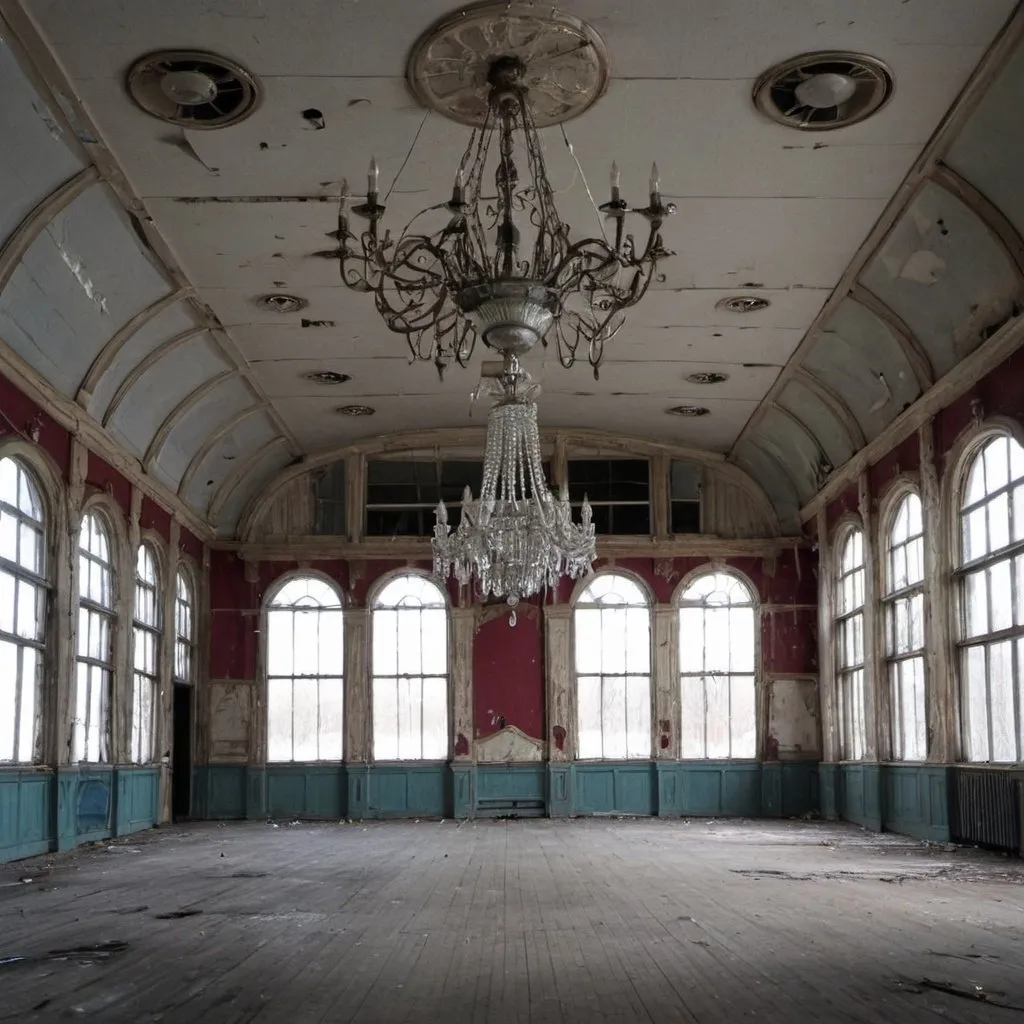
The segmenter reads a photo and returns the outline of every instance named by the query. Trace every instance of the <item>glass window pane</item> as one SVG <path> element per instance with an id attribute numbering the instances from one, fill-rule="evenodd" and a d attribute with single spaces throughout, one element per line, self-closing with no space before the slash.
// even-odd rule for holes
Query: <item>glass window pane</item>
<path id="1" fill-rule="evenodd" d="M 650 673 L 650 614 L 648 608 L 630 608 L 625 611 L 625 634 L 626 670 L 631 673 Z"/>
<path id="2" fill-rule="evenodd" d="M 23 647 L 21 651 L 20 693 L 21 697 L 21 704 L 18 722 L 18 740 L 17 759 L 21 762 L 31 762 L 35 756 L 36 714 L 36 706 L 41 666 L 40 652 L 33 648 Z M 0 741 L 0 757 L 2 757 L 3 743 Z M 4 666 L 0 663 L 0 672 L 4 671 Z M 0 710 L 4 706 L 0 698 Z"/>
<path id="3" fill-rule="evenodd" d="M 1013 617 L 1013 605 L 1011 583 L 1011 565 L 1008 559 L 997 562 L 988 568 L 989 584 L 989 596 L 991 612 L 991 631 L 996 631 L 1008 628 L 1012 625 Z"/>
<path id="4" fill-rule="evenodd" d="M 995 552 L 1008 544 L 1010 535 L 1009 528 L 1009 496 L 1004 492 L 991 499 L 987 505 L 988 515 L 989 551 Z"/>
<path id="5" fill-rule="evenodd" d="M 18 562 L 18 523 L 16 517 L 6 510 L 0 510 L 0 557 L 13 562 Z"/>
<path id="6" fill-rule="evenodd" d="M 730 753 L 730 728 L 729 724 L 730 700 L 730 681 L 727 675 L 705 675 L 705 689 L 707 708 L 706 735 L 707 739 L 707 758 L 728 758 Z"/>
<path id="7" fill-rule="evenodd" d="M 911 650 L 918 650 L 924 648 L 924 597 L 922 592 L 913 595 L 908 599 L 909 605 L 909 644 Z"/>
<path id="8" fill-rule="evenodd" d="M 575 656 L 576 672 L 582 674 L 599 673 L 601 669 L 601 609 L 580 607 L 575 610 L 573 621 L 575 640 Z"/>
<path id="9" fill-rule="evenodd" d="M 293 698 L 292 715 L 293 727 L 292 744 L 294 761 L 312 761 L 317 759 L 318 751 L 319 686 L 316 678 L 296 678 L 293 683 Z"/>
<path id="10" fill-rule="evenodd" d="M 618 759 L 627 757 L 626 722 L 626 682 L 625 677 L 606 675 L 602 679 L 602 711 L 603 757 L 607 759 Z"/>
<path id="11" fill-rule="evenodd" d="M 1017 541 L 1024 539 L 1024 485 L 1019 485 L 1012 491 L 1012 511 L 1013 523 L 1012 540 Z"/>
<path id="12" fill-rule="evenodd" d="M 986 651 L 984 645 L 976 645 L 967 649 L 965 655 L 965 721 L 964 725 L 967 748 L 967 759 L 974 762 L 989 761 L 988 704 L 986 669 Z"/>
<path id="13" fill-rule="evenodd" d="M 397 679 L 376 677 L 373 680 L 373 755 L 376 760 L 397 760 L 399 755 L 398 726 L 398 700 Z"/>
<path id="14" fill-rule="evenodd" d="M 295 676 L 312 676 L 319 673 L 320 636 L 319 629 L 319 612 L 310 610 L 300 609 L 289 613 L 292 617 L 294 672 Z"/>
<path id="15" fill-rule="evenodd" d="M 601 680 L 599 676 L 578 676 L 577 681 L 578 751 L 578 756 L 582 759 L 602 758 Z"/>
<path id="16" fill-rule="evenodd" d="M 422 671 L 427 675 L 440 676 L 447 672 L 447 611 L 443 608 L 426 608 L 420 614 L 420 624 L 422 640 Z"/>
<path id="17" fill-rule="evenodd" d="M 704 612 L 702 608 L 684 607 L 680 609 L 679 658 L 680 670 L 685 673 L 704 671 L 704 639 L 703 622 Z"/>
<path id="18" fill-rule="evenodd" d="M 438 677 L 423 679 L 423 691 L 422 758 L 439 760 L 448 757 L 447 679 Z"/>
<path id="19" fill-rule="evenodd" d="M 747 675 L 731 676 L 730 685 L 731 707 L 731 757 L 736 758 L 754 758 L 756 754 L 756 705 L 755 682 L 753 676 Z"/>
<path id="20" fill-rule="evenodd" d="M 398 678 L 398 759 L 419 759 L 422 755 L 422 679 Z"/>
<path id="21" fill-rule="evenodd" d="M 1015 762 L 1017 757 L 1014 703 L 1013 661 L 1013 649 L 1011 640 L 989 645 L 989 693 L 992 742 L 991 759 L 997 762 Z"/>
<path id="22" fill-rule="evenodd" d="M 16 598 L 17 581 L 13 575 L 4 570 L 0 569 L 0 630 L 11 635 L 15 632 Z"/>
<path id="23" fill-rule="evenodd" d="M 272 678 L 268 681 L 267 715 L 268 719 L 268 761 L 292 761 L 292 679 Z"/>
<path id="24" fill-rule="evenodd" d="M 730 624 L 731 612 L 728 607 L 710 608 L 705 608 L 705 645 L 704 649 L 705 669 L 709 672 L 728 672 L 730 665 Z"/>
<path id="25" fill-rule="evenodd" d="M 420 614 L 418 609 L 404 608 L 398 611 L 398 674 L 419 675 L 422 670 L 422 660 Z"/>
<path id="26" fill-rule="evenodd" d="M 651 756 L 651 703 L 650 680 L 649 676 L 631 676 L 626 679 L 626 686 L 627 758 L 647 758 Z"/>
<path id="27" fill-rule="evenodd" d="M 970 562 L 988 553 L 987 507 L 983 505 L 973 510 L 964 517 L 963 526 L 963 555 L 964 561 Z"/>
<path id="28" fill-rule="evenodd" d="M 964 578 L 965 606 L 964 610 L 966 633 L 967 638 L 977 637 L 989 633 L 987 574 L 983 569 L 968 574 Z"/>
<path id="29" fill-rule="evenodd" d="M 18 753 L 16 749 L 17 734 L 15 716 L 19 685 L 18 662 L 18 647 L 14 643 L 0 640 L 0 761 L 13 761 Z"/>
<path id="30" fill-rule="evenodd" d="M 602 673 L 620 674 L 626 671 L 626 609 L 622 607 L 606 607 L 601 610 L 601 637 Z"/>
<path id="31" fill-rule="evenodd" d="M 986 490 L 990 493 L 1006 486 L 1009 480 L 1008 473 L 1008 462 L 1009 452 L 1007 438 L 1003 436 L 994 439 L 985 446 L 982 453 L 984 462 Z"/>
<path id="32" fill-rule="evenodd" d="M 375 609 L 372 614 L 373 654 L 373 675 L 388 676 L 397 675 L 398 669 L 398 611 L 385 609 Z"/>
<path id="33" fill-rule="evenodd" d="M 317 756 L 319 760 L 343 760 L 343 726 L 344 686 L 342 677 L 329 677 L 318 680 L 319 686 L 320 729 Z"/>
<path id="34" fill-rule="evenodd" d="M 704 738 L 705 716 L 704 681 L 703 676 L 684 676 L 682 680 L 681 711 L 682 726 L 681 731 L 681 756 L 685 759 L 702 759 L 707 756 Z"/>

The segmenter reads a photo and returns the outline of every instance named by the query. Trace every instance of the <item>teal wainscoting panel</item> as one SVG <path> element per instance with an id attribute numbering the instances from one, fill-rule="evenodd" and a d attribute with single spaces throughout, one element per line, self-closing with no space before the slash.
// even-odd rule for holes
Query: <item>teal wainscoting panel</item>
<path id="1" fill-rule="evenodd" d="M 272 818 L 291 818 L 309 820 L 340 820 L 345 818 L 348 793 L 345 767 L 340 764 L 289 764 L 269 764 L 265 770 L 266 814 Z"/>
<path id="2" fill-rule="evenodd" d="M 252 820 L 262 820 L 267 818 L 266 767 L 257 765 L 247 765 L 245 775 L 245 817 Z"/>
<path id="3" fill-rule="evenodd" d="M 682 814 L 697 816 L 758 816 L 761 811 L 762 788 L 761 765 L 755 762 L 683 762 L 681 766 L 682 786 Z"/>
<path id="4" fill-rule="evenodd" d="M 23 768 L 0 769 L 0 863 L 50 852 L 56 845 L 54 802 L 56 777 L 52 770 Z"/>
<path id="5" fill-rule="evenodd" d="M 820 811 L 823 818 L 827 820 L 837 820 L 840 816 L 840 768 L 839 764 L 822 762 L 817 765 L 818 786 L 820 805 Z"/>
<path id="6" fill-rule="evenodd" d="M 547 807 L 549 816 L 553 818 L 561 818 L 570 816 L 572 812 L 572 769 L 570 764 L 566 762 L 549 762 L 547 766 L 548 780 L 548 790 Z"/>
<path id="7" fill-rule="evenodd" d="M 485 764 L 476 766 L 476 795 L 475 812 L 477 816 L 515 815 L 537 817 L 546 813 L 546 772 L 543 763 L 501 764 Z"/>
<path id="8" fill-rule="evenodd" d="M 942 765 L 908 764 L 888 764 L 881 766 L 884 801 L 883 826 L 887 830 L 931 841 L 948 842 L 950 837 L 948 809 L 948 768 Z"/>
<path id="9" fill-rule="evenodd" d="M 196 768 L 195 811 L 197 817 L 216 820 L 227 819 L 243 819 L 246 815 L 247 766 L 234 764 L 207 764 Z"/>
<path id="10" fill-rule="evenodd" d="M 579 815 L 610 813 L 637 815 L 651 815 L 655 813 L 655 764 L 644 762 L 613 762 L 577 763 L 572 768 L 573 786 L 572 812 Z"/>
<path id="11" fill-rule="evenodd" d="M 116 808 L 116 835 L 125 835 L 155 826 L 159 822 L 160 810 L 160 768 L 155 766 L 131 767 L 116 768 L 117 793 Z"/>
<path id="12" fill-rule="evenodd" d="M 820 805 L 818 767 L 815 762 L 781 762 L 781 773 L 782 817 L 797 818 L 819 811 Z"/>
<path id="13" fill-rule="evenodd" d="M 456 762 L 451 765 L 452 779 L 452 800 L 453 816 L 457 819 L 466 819 L 474 816 L 476 804 L 476 766 L 469 762 Z"/>
<path id="14" fill-rule="evenodd" d="M 783 776 L 782 765 L 776 761 L 762 764 L 761 772 L 761 815 L 765 817 L 783 817 Z"/>
<path id="15" fill-rule="evenodd" d="M 657 794 L 657 812 L 659 816 L 668 817 L 677 816 L 682 813 L 682 789 L 681 766 L 675 762 L 656 762 Z"/>
<path id="16" fill-rule="evenodd" d="M 73 848 L 77 842 L 76 818 L 75 813 L 79 771 L 77 765 L 57 768 L 56 816 L 57 826 L 57 848 L 62 851 Z"/>
<path id="17" fill-rule="evenodd" d="M 446 817 L 446 791 L 450 789 L 447 779 L 449 772 L 448 764 L 407 764 L 369 765 L 367 785 L 368 796 L 367 817 L 373 817 Z"/>
<path id="18" fill-rule="evenodd" d="M 844 762 L 839 765 L 840 781 L 840 818 L 876 830 L 881 830 L 882 824 L 881 806 L 882 802 L 880 766 L 874 763 Z"/>
<path id="19" fill-rule="evenodd" d="M 116 790 L 116 777 L 113 767 L 105 767 L 79 765 L 74 796 L 74 822 L 76 842 L 81 843 L 98 841 L 111 838 L 114 833 Z"/>
<path id="20" fill-rule="evenodd" d="M 369 816 L 369 766 L 365 764 L 354 764 L 347 766 L 346 773 L 348 797 L 347 804 L 347 817 L 356 820 L 361 820 Z"/>

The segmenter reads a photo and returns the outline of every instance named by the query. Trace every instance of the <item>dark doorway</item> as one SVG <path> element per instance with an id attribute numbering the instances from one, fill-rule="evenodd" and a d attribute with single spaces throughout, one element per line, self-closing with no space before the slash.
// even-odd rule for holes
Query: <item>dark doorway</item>
<path id="1" fill-rule="evenodd" d="M 175 683 L 173 705 L 173 742 L 171 776 L 172 786 L 172 819 L 176 821 L 186 819 L 190 816 L 191 800 L 192 756 L 191 742 L 192 738 L 192 687 Z"/>

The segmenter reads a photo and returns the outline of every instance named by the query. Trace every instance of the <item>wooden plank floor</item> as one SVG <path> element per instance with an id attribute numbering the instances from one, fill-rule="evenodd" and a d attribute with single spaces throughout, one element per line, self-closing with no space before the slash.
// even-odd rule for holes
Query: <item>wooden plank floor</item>
<path id="1" fill-rule="evenodd" d="M 1018 861 L 816 823 L 589 819 L 574 821 L 372 823 L 327 825 L 211 824 L 166 829 L 70 854 L 0 868 L 0 1020 L 136 1022 L 325 1022 L 493 1024 L 562 1022 L 907 1022 L 1024 1020 L 1024 866 Z"/>

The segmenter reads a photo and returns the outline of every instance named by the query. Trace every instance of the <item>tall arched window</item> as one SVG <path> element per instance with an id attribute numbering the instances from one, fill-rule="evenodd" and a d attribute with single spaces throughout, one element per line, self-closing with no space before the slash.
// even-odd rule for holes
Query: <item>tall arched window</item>
<path id="1" fill-rule="evenodd" d="M 268 761 L 340 761 L 343 756 L 344 662 L 341 600 L 334 587 L 319 577 L 303 576 L 290 579 L 275 593 L 267 608 L 267 679 Z"/>
<path id="2" fill-rule="evenodd" d="M 39 731 L 35 725 L 40 704 L 46 606 L 46 528 L 43 505 L 37 488 L 28 469 L 17 458 L 0 458 L 0 762 L 31 762 L 38 758 Z"/>
<path id="3" fill-rule="evenodd" d="M 192 683 L 195 663 L 195 598 L 191 575 L 180 567 L 176 575 L 174 680 L 180 683 Z"/>
<path id="4" fill-rule="evenodd" d="M 924 662 L 924 545 L 921 501 L 916 493 L 908 493 L 899 502 L 893 514 L 886 539 L 885 595 L 883 599 L 893 758 L 900 760 L 924 760 L 927 753 Z"/>
<path id="5" fill-rule="evenodd" d="M 841 755 L 844 759 L 862 759 L 866 751 L 866 710 L 864 627 L 865 574 L 863 535 L 861 529 L 852 529 L 843 534 L 838 565 L 836 596 L 835 642 Z"/>
<path id="6" fill-rule="evenodd" d="M 614 759 L 651 757 L 650 606 L 646 595 L 639 585 L 627 577 L 610 573 L 597 575 L 578 596 L 574 610 L 575 655 L 578 732 L 578 754 L 580 758 Z"/>
<path id="7" fill-rule="evenodd" d="M 679 599 L 679 656 L 682 718 L 681 729 L 681 754 L 683 758 L 755 758 L 757 753 L 757 733 L 755 659 L 757 625 L 754 596 L 744 582 L 730 573 L 716 572 L 699 576 L 689 584 Z"/>
<path id="8" fill-rule="evenodd" d="M 160 598 L 156 555 L 149 544 L 144 543 L 139 546 L 136 563 L 133 638 L 133 669 L 131 755 L 134 762 L 139 764 L 151 762 L 154 758 L 156 711 L 159 701 Z"/>
<path id="9" fill-rule="evenodd" d="M 1024 585 L 1024 449 L 1013 437 L 1003 435 L 991 439 L 973 457 L 961 501 L 961 556 L 958 574 L 960 590 L 960 661 L 962 713 L 966 759 L 973 761 L 1018 762 L 1024 760 Z"/>
<path id="10" fill-rule="evenodd" d="M 393 579 L 383 587 L 374 600 L 372 610 L 372 685 L 373 755 L 376 760 L 426 760 L 447 758 L 449 743 L 448 714 L 448 622 L 446 597 L 436 584 L 421 575 L 404 575 Z"/>
<path id="11" fill-rule="evenodd" d="M 79 534 L 78 567 L 79 609 L 74 720 L 73 725 L 73 756 L 76 761 L 105 762 L 110 761 L 110 743 L 113 660 L 112 648 L 116 583 L 111 553 L 110 530 L 101 513 L 88 511 L 83 517 Z"/>

